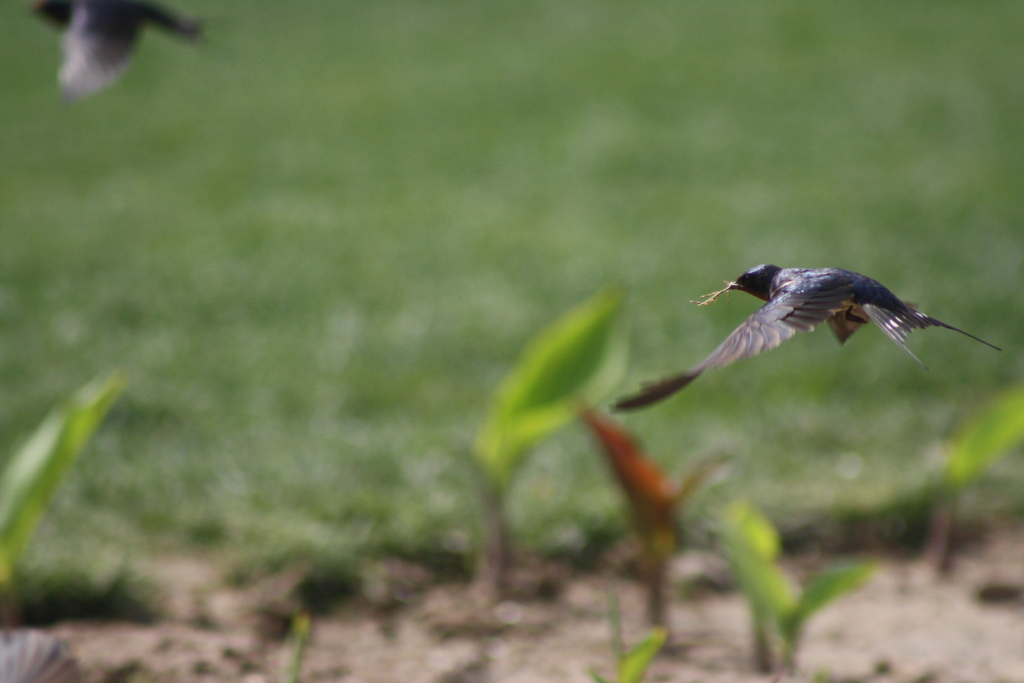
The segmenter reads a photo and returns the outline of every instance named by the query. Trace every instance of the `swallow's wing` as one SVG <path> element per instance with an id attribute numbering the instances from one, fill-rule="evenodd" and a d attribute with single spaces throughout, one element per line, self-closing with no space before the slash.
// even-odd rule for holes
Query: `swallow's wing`
<path id="1" fill-rule="evenodd" d="M 165 8 L 153 3 L 137 2 L 136 5 L 139 9 L 140 14 L 157 26 L 168 31 L 179 34 L 188 39 L 194 40 L 199 38 L 201 34 L 201 25 L 199 21 L 193 18 L 179 17 Z"/>
<path id="2" fill-rule="evenodd" d="M 23 629 L 12 629 L 0 634 L 0 679 L 7 683 L 77 683 L 82 680 L 80 671 L 75 661 L 61 641 L 44 633 Z"/>
<path id="3" fill-rule="evenodd" d="M 799 284 L 787 285 L 766 304 L 753 314 L 701 363 L 689 371 L 644 386 L 640 391 L 617 402 L 613 408 L 620 410 L 639 408 L 661 400 L 682 389 L 708 368 L 724 366 L 775 348 L 798 332 L 808 332 L 846 306 L 854 293 L 850 279 L 840 276 L 830 276 Z"/>
<path id="4" fill-rule="evenodd" d="M 63 37 L 64 60 L 60 73 L 60 80 L 64 100 L 73 101 L 93 93 L 115 81 L 128 66 L 134 47 L 138 24 L 129 17 L 116 15 L 117 9 L 108 4 L 88 3 L 75 3 L 70 24 Z"/>

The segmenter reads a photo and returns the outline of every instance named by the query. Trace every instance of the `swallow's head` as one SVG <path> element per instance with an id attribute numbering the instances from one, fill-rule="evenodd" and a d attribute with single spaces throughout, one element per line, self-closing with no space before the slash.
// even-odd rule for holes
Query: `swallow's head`
<path id="1" fill-rule="evenodd" d="M 72 6 L 70 0 L 37 0 L 32 5 L 32 10 L 60 26 L 65 26 L 71 21 Z"/>
<path id="2" fill-rule="evenodd" d="M 778 266 L 767 264 L 762 264 L 748 270 L 736 279 L 729 288 L 744 291 L 766 301 L 770 298 L 771 286 L 775 277 L 782 269 Z"/>

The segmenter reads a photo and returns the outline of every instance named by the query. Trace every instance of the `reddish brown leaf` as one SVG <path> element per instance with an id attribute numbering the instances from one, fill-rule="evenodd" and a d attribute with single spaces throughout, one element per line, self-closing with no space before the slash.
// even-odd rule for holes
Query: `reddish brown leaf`
<path id="1" fill-rule="evenodd" d="M 616 477 L 630 501 L 635 527 L 649 553 L 659 558 L 668 557 L 675 549 L 674 508 L 678 499 L 676 486 L 651 459 L 647 457 L 629 433 L 617 423 L 590 408 L 584 408 L 580 415 L 591 429 L 601 444 Z"/>

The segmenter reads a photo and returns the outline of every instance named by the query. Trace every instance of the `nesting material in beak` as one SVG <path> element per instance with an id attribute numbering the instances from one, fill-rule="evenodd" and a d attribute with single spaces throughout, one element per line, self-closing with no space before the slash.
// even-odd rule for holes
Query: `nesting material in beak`
<path id="1" fill-rule="evenodd" d="M 699 301 L 690 301 L 700 306 L 704 306 L 712 303 L 721 295 L 725 293 L 727 297 L 727 304 L 729 301 L 728 291 L 737 288 L 736 282 L 725 281 L 727 287 L 712 293 L 701 296 Z"/>

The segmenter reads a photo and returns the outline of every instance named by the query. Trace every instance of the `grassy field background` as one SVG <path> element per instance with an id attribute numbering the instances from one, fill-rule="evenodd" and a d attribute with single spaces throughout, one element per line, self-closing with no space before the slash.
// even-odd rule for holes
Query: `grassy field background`
<path id="1" fill-rule="evenodd" d="M 91 99 L 65 107 L 57 95 L 58 37 L 18 2 L 3 6 L 0 33 L 0 448 L 7 454 L 57 400 L 100 372 L 123 367 L 131 377 L 129 389 L 59 495 L 29 559 L 41 568 L 206 546 L 264 562 L 310 553 L 344 562 L 381 553 L 467 552 L 478 544 L 477 493 L 466 455 L 493 389 L 534 332 L 606 284 L 625 287 L 632 350 L 630 375 L 621 390 L 697 362 L 758 304 L 742 294 L 703 309 L 687 303 L 755 264 L 844 267 L 871 275 L 926 312 L 1005 348 L 1001 354 L 947 330 L 915 333 L 909 346 L 931 369 L 925 372 L 874 328 L 861 331 L 840 352 L 827 330 L 803 336 L 762 357 L 709 373 L 674 401 L 628 418 L 628 423 L 670 471 L 696 456 L 724 452 L 736 463 L 715 497 L 749 496 L 778 516 L 884 505 L 916 489 L 935 468 L 941 441 L 986 398 L 1024 376 L 1021 356 L 1024 225 L 1024 6 L 1017 2 L 613 1 L 605 0 L 182 2 L 175 6 L 205 18 L 208 40 L 196 48 L 150 32 L 122 81 Z M 572 427 L 539 448 L 513 488 L 511 511 L 520 540 L 539 550 L 573 552 L 623 531 L 619 497 L 586 434 Z M 1018 458 L 1004 460 L 972 501 L 981 507 L 1017 510 L 1024 474 Z"/>

